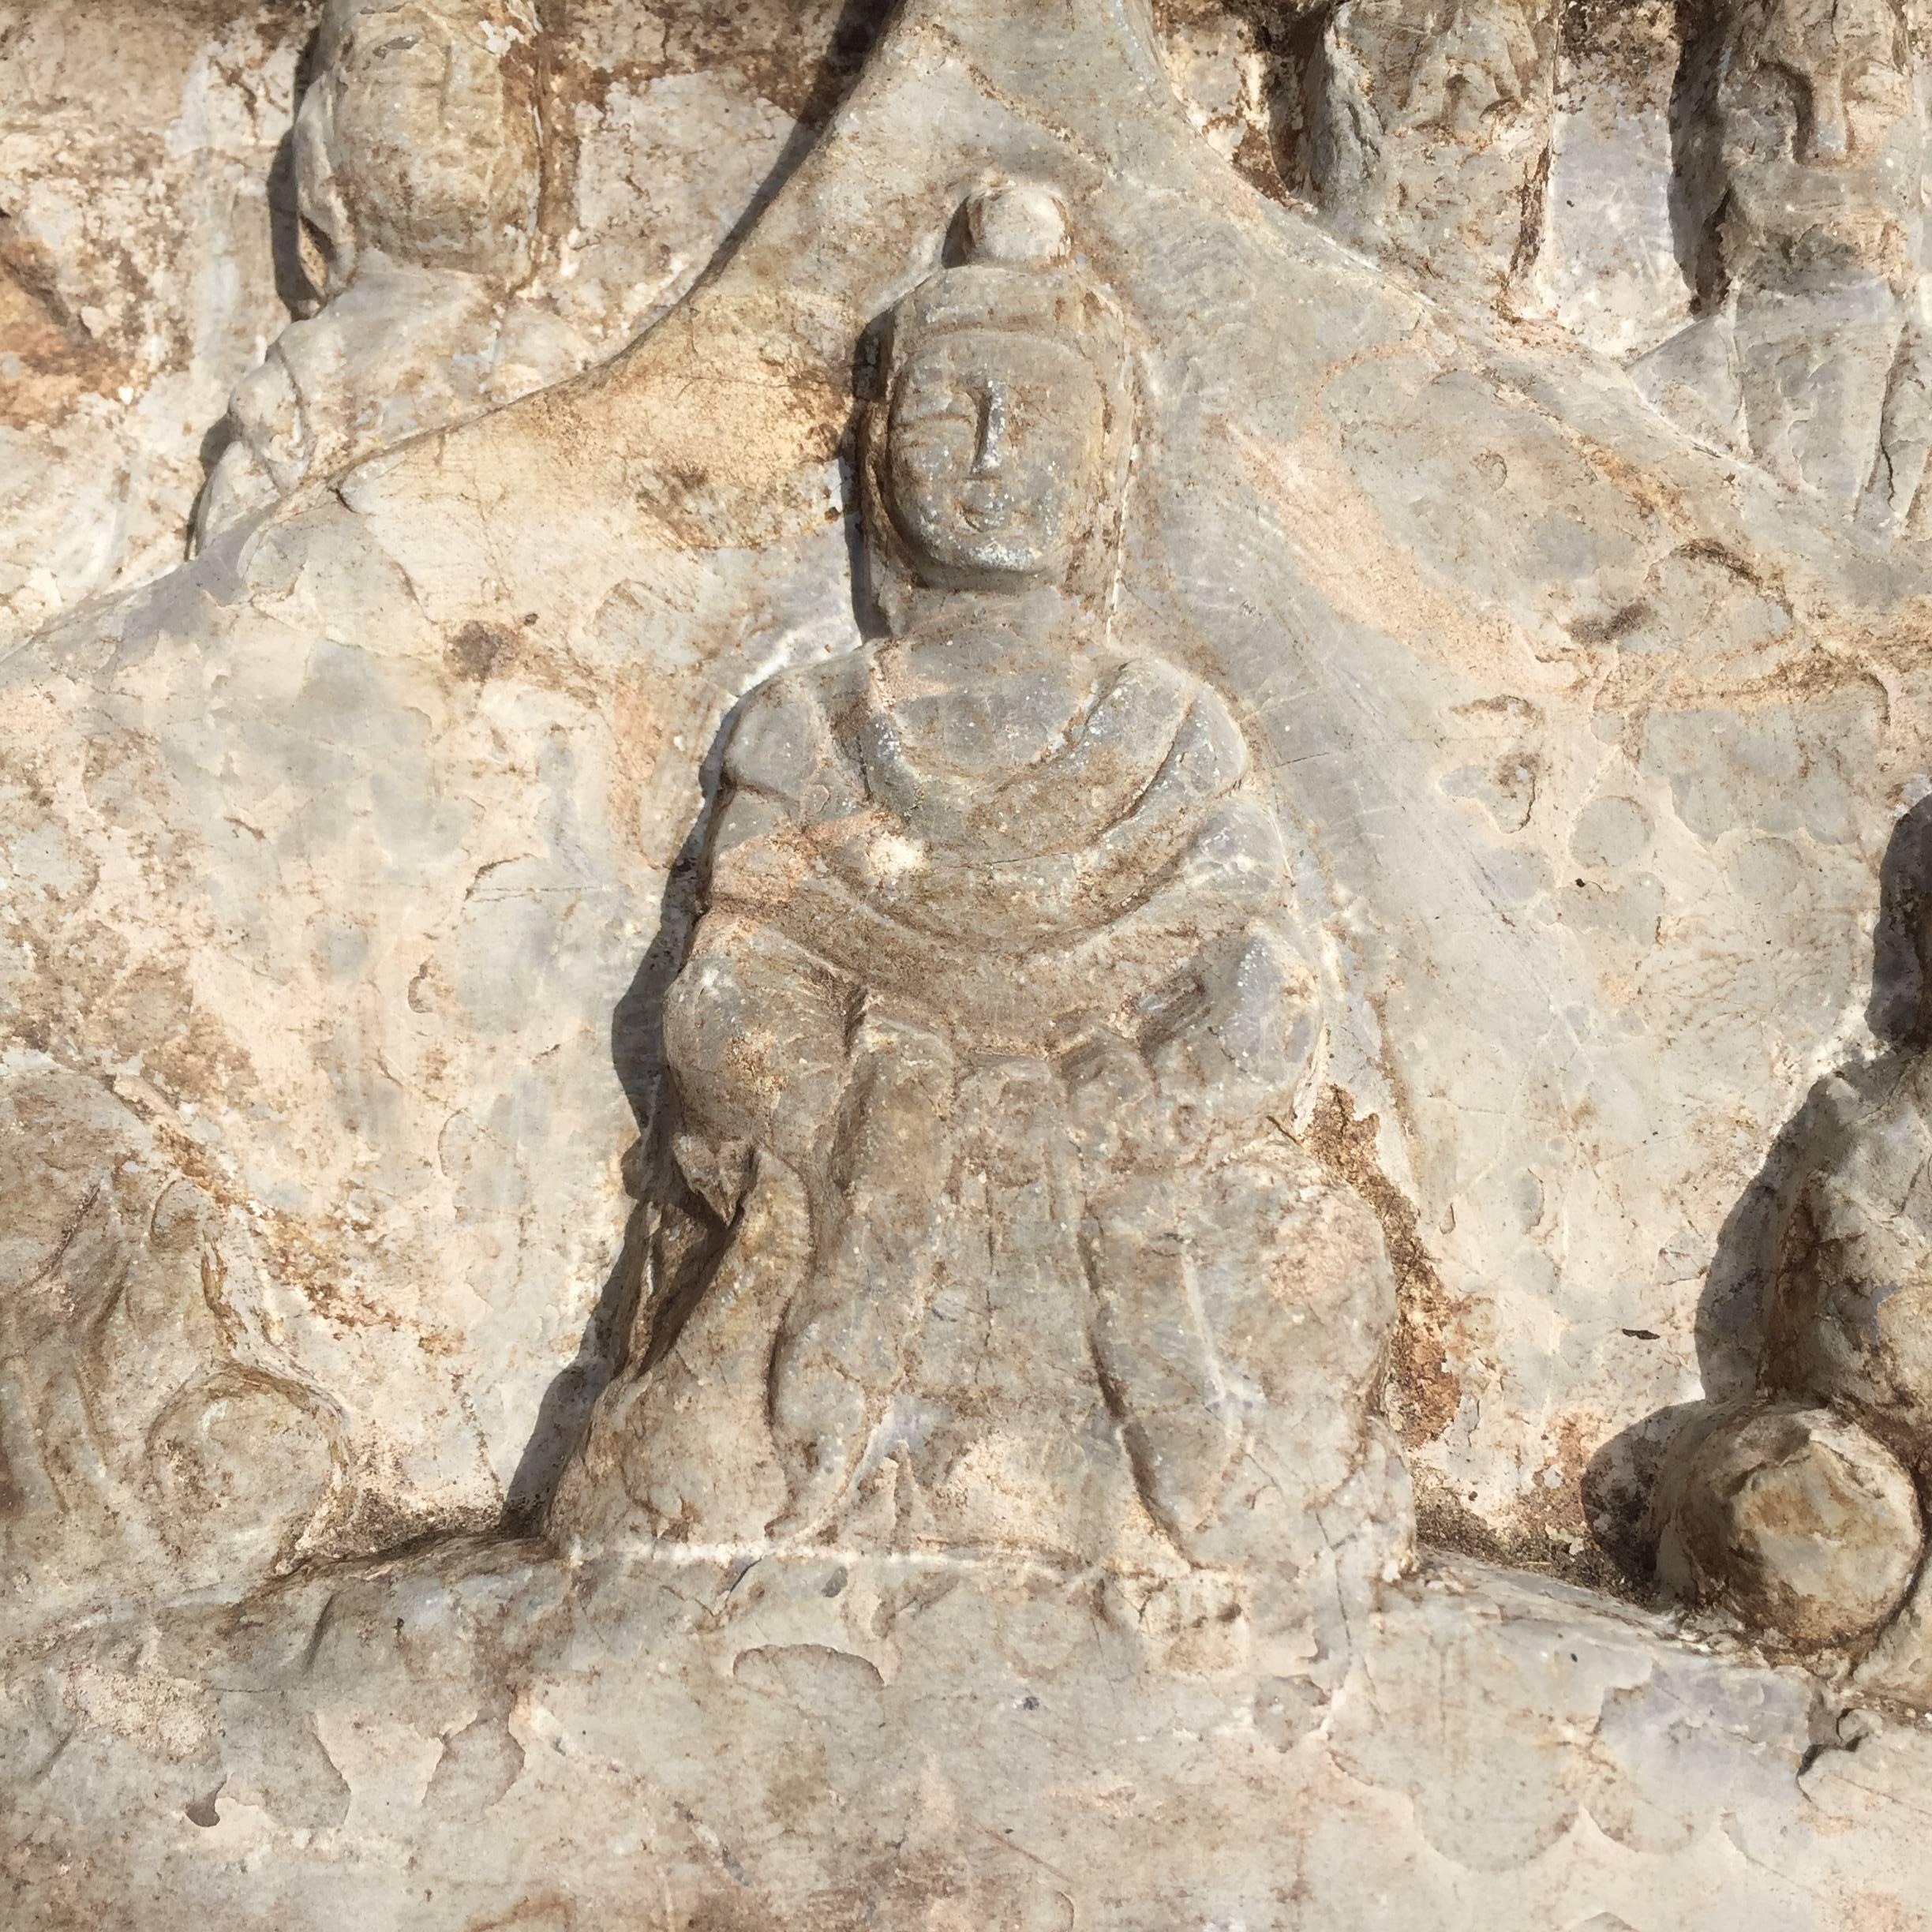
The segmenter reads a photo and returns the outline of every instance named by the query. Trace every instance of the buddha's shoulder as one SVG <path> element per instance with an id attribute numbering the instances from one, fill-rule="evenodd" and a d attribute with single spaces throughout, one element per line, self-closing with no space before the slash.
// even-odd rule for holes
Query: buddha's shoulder
<path id="1" fill-rule="evenodd" d="M 1213 683 L 1170 658 L 1149 653 L 1129 659 L 1119 672 L 1114 691 L 1129 696 L 1136 709 L 1169 727 L 1171 760 L 1193 768 L 1218 786 L 1233 782 L 1245 773 L 1249 756 L 1245 739 L 1227 701 Z"/>
<path id="2" fill-rule="evenodd" d="M 846 762 L 841 753 L 839 721 L 864 679 L 862 653 L 852 653 L 817 664 L 787 670 L 764 680 L 743 698 L 728 732 L 724 760 L 724 776 L 732 784 L 794 800 L 825 788 L 829 774 Z"/>
<path id="3" fill-rule="evenodd" d="M 1211 683 L 1174 659 L 1151 651 L 1116 656 L 1109 680 L 1117 690 L 1132 693 L 1140 702 L 1170 711 L 1178 717 L 1196 712 L 1206 719 L 1229 716 L 1224 699 Z"/>
<path id="4" fill-rule="evenodd" d="M 1829 1138 L 1827 1151 L 1814 1170 L 1814 1186 L 1885 1204 L 1894 1212 L 1910 1198 L 1923 1199 L 1932 1177 L 1932 1055 L 1921 1051 L 1906 1061 L 1895 1078 L 1850 1114 Z M 1925 1200 L 1924 1208 L 1932 1212 L 1932 1200 Z"/>

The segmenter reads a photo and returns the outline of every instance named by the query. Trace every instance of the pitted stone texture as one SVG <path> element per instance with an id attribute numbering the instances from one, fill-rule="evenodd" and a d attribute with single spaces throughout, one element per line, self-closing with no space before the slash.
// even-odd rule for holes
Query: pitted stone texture
<path id="1" fill-rule="evenodd" d="M 91 1496 L 43 1494 L 37 1546 L 78 1552 L 9 1621 L 9 1792 L 22 1909 L 79 1923 L 446 1911 L 456 1923 L 592 1915 L 577 1896 L 715 1922 L 849 1921 L 852 1898 L 940 1925 L 1286 1918 L 1543 1927 L 1612 1912 L 1637 1923 L 1818 1925 L 1909 1911 L 1926 1878 L 1914 1730 L 1844 1716 L 1819 1676 L 1771 1668 L 1545 1578 L 1462 1587 L 1385 1580 L 1399 1555 L 1396 1472 L 1329 1485 L 1380 1403 L 1422 1485 L 1425 1539 L 1605 1579 L 1595 1483 L 1613 1448 L 1700 1395 L 1735 1393 L 1741 1339 L 1709 1318 L 1752 1301 L 1794 1117 L 1821 1076 L 1870 1071 L 1886 997 L 1867 1006 L 1880 905 L 1925 792 L 1932 575 L 1816 495 L 1720 452 L 1652 410 L 1615 367 L 1493 305 L 1421 294 L 1271 200 L 1191 125 L 1166 84 L 1140 9 L 1112 0 L 908 0 L 826 136 L 680 306 L 590 376 L 390 451 L 223 534 L 189 567 L 44 631 L 0 662 L 0 1006 L 13 1112 L 52 1095 L 33 1121 L 25 1193 L 113 1169 L 89 1222 L 50 1274 L 66 1222 L 35 1238 L 11 1283 L 39 1386 L 244 1361 L 342 1417 L 324 1496 L 263 1455 L 248 1489 L 207 1428 L 201 1638 L 144 1548 L 162 1506 L 197 1491 L 111 1441 L 116 1516 L 133 1526 L 97 1586 Z M 1119 571 L 1079 600 L 1168 692 L 1226 714 L 1226 796 L 1253 805 L 1279 849 L 1235 847 L 1295 943 L 1237 950 L 1275 994 L 1245 1009 L 1241 972 L 1202 975 L 1125 1054 L 1099 1054 L 1088 1145 L 1159 1133 L 1208 1091 L 1200 1068 L 1244 1041 L 1267 1047 L 1266 1130 L 1235 1144 L 1333 1236 L 1259 1279 L 1219 1264 L 1189 1324 L 1160 1270 L 1223 1239 L 1249 1252 L 1271 1224 L 1256 1193 L 1090 1217 L 1038 1185 L 1046 1161 L 1091 1158 L 1055 1110 L 975 1094 L 1039 1250 L 1125 1227 L 1134 1253 L 1082 1375 L 1116 1387 L 1138 1501 L 1223 1548 L 1160 1564 L 1093 1556 L 1052 1566 L 1039 1614 L 979 1616 L 964 1580 L 982 1571 L 945 1538 L 907 1552 L 835 1510 L 802 1556 L 757 1541 L 672 1553 L 623 1524 L 601 1558 L 496 1540 L 538 1520 L 640 1304 L 706 1240 L 757 1259 L 765 1137 L 717 1132 L 732 1091 L 721 1080 L 680 1171 L 709 1218 L 672 1226 L 651 1140 L 667 1084 L 731 1065 L 667 1026 L 666 994 L 724 907 L 699 870 L 768 703 L 797 719 L 803 696 L 990 630 L 909 608 L 864 545 L 868 434 L 893 350 L 884 324 L 958 251 L 962 200 L 1023 179 L 1067 212 L 1069 271 L 1118 312 L 1136 403 L 1117 505 Z M 1301 1379 L 1264 1417 L 1298 1509 L 1291 1589 L 1137 1421 L 1206 1406 L 1162 1372 L 1214 1324 Z M 863 999 L 812 1035 L 899 1121 L 945 1063 Z M 1067 977 L 1008 959 L 990 899 L 972 889 L 923 908 L 991 930 L 954 947 L 946 1017 L 968 996 L 1046 1000 Z M 843 822 L 771 786 L 779 882 L 809 912 Z M 736 1044 L 803 1090 L 815 1063 L 768 1035 L 808 1008 L 794 971 Z M 923 1615 L 898 1668 L 859 1578 L 898 1563 Z M 125 1259 L 131 1314 L 98 1335 L 47 1318 Z M 774 1438 L 768 1381 L 706 1471 L 726 1477 Z M 755 1279 L 693 1305 L 770 1351 Z M 1317 1331 L 1303 1354 L 1268 1320 L 1352 1299 L 1372 1316 Z M 990 1400 L 1021 1412 L 1028 1359 L 984 1339 Z M 769 1634 L 740 1661 L 704 1647 L 750 1598 Z M 919 957 L 846 960 L 848 979 L 918 989 Z M 463 1816 L 425 1864 L 411 1837 L 423 1807 Z M 1234 894 L 1182 891 L 1186 922 L 1219 930 Z M 918 886 L 877 842 L 871 904 Z M 436 1533 L 409 1564 L 323 1567 Z M 855 1191 L 889 1208 L 890 1163 L 852 1164 Z"/>
<path id="2" fill-rule="evenodd" d="M 21 1932 L 100 1923 L 163 1926 L 180 1900 L 226 1922 L 270 1921 L 289 1932 L 362 1922 L 455 1932 L 500 1926 L 754 1926 L 1080 1928 L 1163 1932 L 1177 1925 L 1293 1925 L 1319 1932 L 1408 1922 L 1459 1932 L 1666 1925 L 1689 1907 L 1728 1932 L 1906 1924 L 1925 1861 L 1913 1819 L 1927 1742 L 1912 1726 L 1848 1728 L 1859 1747 L 1818 1750 L 1807 1680 L 1682 1649 L 1655 1621 L 1472 1567 L 1432 1571 L 1362 1619 L 1346 1680 L 1324 1693 L 1290 1657 L 1260 1657 L 1215 1606 L 1133 1599 L 986 1566 L 957 1570 L 837 1557 L 741 1567 L 658 1558 L 571 1572 L 502 1544 L 312 1582 L 234 1612 L 184 1613 L 80 1638 L 11 1663 L 1 1718 L 10 1761 L 39 1773 L 11 1792 L 4 1896 Z M 112 1817 L 115 1855 L 99 1855 L 92 1819 Z"/>
<path id="3" fill-rule="evenodd" d="M 1022 47 L 981 20 L 973 43 L 1024 99 L 1065 56 L 1052 97 L 1120 157 L 1110 170 L 986 93 L 974 65 L 927 58 L 963 28 L 906 17 L 847 116 L 715 278 L 602 376 L 384 457 L 129 601 L 51 634 L 6 663 L 7 1005 L 16 1039 L 92 1080 L 124 1082 L 130 1105 L 242 1219 L 280 1301 L 279 1346 L 352 1417 L 358 1521 L 421 1529 L 541 1502 L 608 1368 L 653 1235 L 647 1214 L 627 1245 L 623 1149 L 662 1062 L 653 1015 L 681 955 L 695 897 L 674 864 L 704 808 L 701 773 L 728 710 L 768 677 L 857 647 L 845 441 L 873 324 L 935 264 L 962 165 L 1050 178 L 1129 328 L 1143 395 L 1117 624 L 1226 692 L 1281 832 L 1325 1034 L 1324 1071 L 1281 1123 L 1302 1150 L 1372 1204 L 1398 1277 L 1389 1410 L 1427 1484 L 1432 1532 L 1566 1563 L 1589 1559 L 1582 1479 L 1600 1445 L 1696 1390 L 1696 1305 L 1728 1220 L 1810 1081 L 1859 1042 L 1879 863 L 1923 763 L 1918 568 L 1687 440 L 1547 331 L 1458 325 L 1256 193 L 1194 134 L 1129 28 L 1064 23 Z M 905 171 L 935 114 L 964 143 Z"/>

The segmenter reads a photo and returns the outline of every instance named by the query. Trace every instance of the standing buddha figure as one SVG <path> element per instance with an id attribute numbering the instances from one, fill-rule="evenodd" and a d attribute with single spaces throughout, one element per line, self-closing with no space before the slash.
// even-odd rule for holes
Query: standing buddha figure
<path id="1" fill-rule="evenodd" d="M 1022 1553 L 1067 1564 L 1304 1565 L 1331 1553 L 1321 1515 L 1348 1485 L 1364 1485 L 1395 1561 L 1406 1547 L 1406 1481 L 1368 1413 L 1393 1309 L 1393 1282 L 1373 1217 L 1288 1136 L 1324 1035 L 1312 979 L 1286 924 L 1292 895 L 1282 839 L 1235 717 L 1213 687 L 1171 657 L 1121 639 L 1113 617 L 1133 423 L 1125 323 L 1073 260 L 1065 210 L 1044 188 L 1009 184 L 973 197 L 956 225 L 959 253 L 901 302 L 860 448 L 863 518 L 887 635 L 842 657 L 776 676 L 747 697 L 728 731 L 690 953 L 668 996 L 664 1029 L 676 1177 L 630 1352 L 559 1495 L 552 1529 L 581 1548 L 616 1537 L 721 1545 Z"/>

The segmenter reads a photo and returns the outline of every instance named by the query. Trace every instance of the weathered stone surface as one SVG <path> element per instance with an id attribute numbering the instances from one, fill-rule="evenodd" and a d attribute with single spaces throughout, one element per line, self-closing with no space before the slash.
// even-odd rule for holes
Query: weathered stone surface
<path id="1" fill-rule="evenodd" d="M 1912 46 L 1797 7 L 1672 27 L 1350 3 L 1320 15 L 912 0 L 813 15 L 814 62 L 773 53 L 773 13 L 586 7 L 536 17 L 554 178 L 483 267 L 413 263 L 537 305 L 591 365 L 506 406 L 457 347 L 420 383 L 345 359 L 328 450 L 212 517 L 199 554 L 0 659 L 0 1868 L 24 1922 L 930 1926 L 1910 1924 L 1927 1862 L 1910 1821 L 1931 1702 L 1922 1575 L 1926 637 L 1931 574 L 1902 494 L 1918 294 L 1904 164 Z M 349 341 L 357 293 L 417 320 L 378 256 L 436 256 L 457 220 L 399 197 L 435 141 L 318 126 L 305 177 L 326 217 L 330 170 L 385 155 L 328 232 L 307 341 Z M 452 123 L 522 99 L 508 17 L 403 1 L 415 55 L 447 29 Z M 1842 152 L 1769 152 L 1751 76 L 1851 101 Z M 1715 1616 L 1650 1612 L 1646 1527 L 1679 1526 Z M 1296 173 L 1342 77 L 1374 114 L 1354 174 Z M 1704 175 L 1735 189 L 1672 287 L 1668 226 Z M 325 39 L 312 127 L 389 58 Z M 530 207 L 530 151 L 504 131 L 506 205 Z M 1647 104 L 1614 134 L 1586 82 Z"/>
<path id="2" fill-rule="evenodd" d="M 1923 260 L 1924 99 L 1919 34 L 1900 0 L 1863 0 L 1840 7 L 1804 0 L 1719 0 L 1692 11 L 1682 69 L 1676 162 L 1682 244 L 1700 313 L 1690 330 L 1719 338 L 1723 351 L 1698 353 L 1714 373 L 1691 410 L 1697 429 L 1718 422 L 1788 484 L 1814 490 L 1889 533 L 1909 524 L 1923 466 L 1919 333 L 1911 325 Z M 1675 406 L 1673 356 L 1648 384 L 1666 407 Z"/>
<path id="3" fill-rule="evenodd" d="M 1558 7 L 1544 0 L 1342 0 L 1320 17 L 1318 43 L 1304 75 L 1300 169 L 1331 223 L 1354 244 L 1409 264 L 1432 279 L 1472 284 L 1496 300 L 1536 256 L 1551 163 Z"/>
<path id="4" fill-rule="evenodd" d="M 205 6 L 184 21 L 155 7 L 104 0 L 32 0 L 0 7 L 0 642 L 13 639 L 85 597 L 155 575 L 178 561 L 203 472 L 199 447 L 221 413 L 226 391 L 281 324 L 270 229 L 276 152 L 290 125 L 298 58 L 311 16 L 304 7 Z"/>
<path id="5" fill-rule="evenodd" d="M 303 1932 L 343 1920 L 425 1928 L 585 1925 L 1165 1928 L 1178 1923 L 1294 1925 L 1338 1932 L 1404 1919 L 1444 1928 L 1658 1924 L 1693 1908 L 1728 1928 L 1881 1924 L 1923 1871 L 1913 1811 L 1928 1747 L 1921 1732 L 1870 1719 L 1821 1739 L 1806 1679 L 1682 1649 L 1652 1619 L 1473 1567 L 1432 1570 L 1396 1591 L 1358 1634 L 1358 1663 L 1331 1700 L 1294 1668 L 1172 1646 L 1171 1605 L 1123 1603 L 1020 1570 L 946 1572 L 867 1559 L 728 1566 L 656 1557 L 567 1572 L 502 1544 L 281 1590 L 249 1612 L 182 1612 L 17 1664 L 3 1715 L 11 1752 L 39 1773 L 14 1800 L 7 1881 L 36 1924 L 167 1923 L 170 1899 Z M 117 1818 L 114 1857 L 97 1858 L 82 1819 L 105 1809 Z"/>
<path id="6" fill-rule="evenodd" d="M 700 0 L 550 0 L 526 7 L 325 6 L 317 0 L 23 0 L 0 8 L 0 641 L 19 636 L 88 596 L 150 578 L 181 560 L 211 471 L 233 450 L 217 502 L 290 484 L 492 406 L 606 356 L 679 297 L 779 178 L 844 92 L 886 5 L 768 0 L 720 13 Z M 452 177 L 493 147 L 525 200 L 487 262 L 417 260 L 406 232 L 391 231 L 343 301 L 303 321 L 320 294 L 303 268 L 303 217 L 354 244 L 357 200 L 326 186 L 331 140 L 361 183 L 362 212 L 426 189 L 451 221 Z M 470 138 L 435 189 L 398 161 L 460 96 Z M 348 24 L 361 15 L 395 25 L 344 72 Z M 467 48 L 454 92 L 421 62 L 451 42 Z M 380 48 L 411 41 L 399 69 Z M 298 85 L 309 109 L 301 131 L 293 125 Z"/>

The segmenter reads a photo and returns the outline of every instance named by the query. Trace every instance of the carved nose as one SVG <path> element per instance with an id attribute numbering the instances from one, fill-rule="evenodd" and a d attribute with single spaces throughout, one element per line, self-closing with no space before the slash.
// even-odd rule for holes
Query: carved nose
<path id="1" fill-rule="evenodd" d="M 1850 152 L 1850 140 L 1841 86 L 1835 78 L 1828 78 L 1825 84 L 1810 89 L 1809 111 L 1805 118 L 1800 159 L 1814 165 L 1830 166 L 1843 163 Z"/>
<path id="2" fill-rule="evenodd" d="M 1005 399 L 1002 390 L 990 390 L 982 399 L 973 474 L 980 476 L 997 475 L 1002 463 L 1005 431 Z"/>

